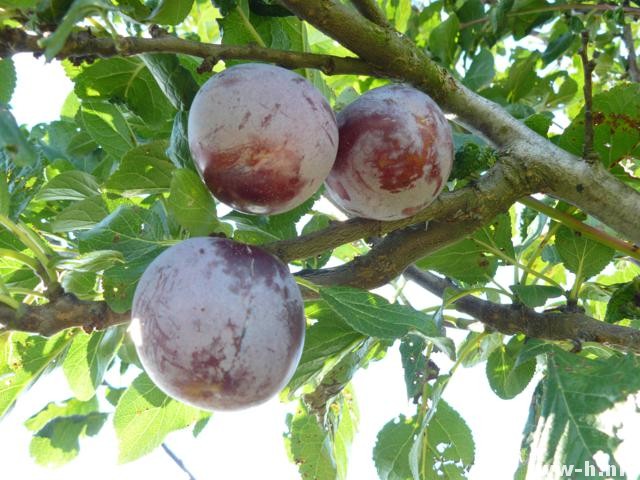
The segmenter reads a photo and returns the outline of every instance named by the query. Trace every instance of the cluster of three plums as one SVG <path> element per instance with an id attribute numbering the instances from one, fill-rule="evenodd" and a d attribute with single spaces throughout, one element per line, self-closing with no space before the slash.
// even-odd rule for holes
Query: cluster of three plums
<path id="1" fill-rule="evenodd" d="M 226 69 L 210 78 L 199 91 L 190 110 L 188 130 L 190 150 L 203 180 L 217 199 L 243 212 L 268 215 L 291 210 L 312 196 L 324 182 L 330 199 L 349 215 L 385 220 L 408 217 L 428 205 L 440 193 L 452 167 L 453 151 L 450 127 L 439 108 L 426 94 L 405 85 L 392 85 L 368 91 L 335 117 L 325 98 L 305 78 L 282 68 L 259 64 L 243 64 Z M 142 364 L 155 383 L 169 395 L 200 407 L 210 409 L 238 409 L 263 402 L 281 390 L 295 370 L 302 351 L 305 323 L 301 294 L 286 265 L 262 249 L 219 238 L 207 237 L 185 240 L 162 253 L 147 268 L 136 289 L 132 308 L 134 338 Z"/>

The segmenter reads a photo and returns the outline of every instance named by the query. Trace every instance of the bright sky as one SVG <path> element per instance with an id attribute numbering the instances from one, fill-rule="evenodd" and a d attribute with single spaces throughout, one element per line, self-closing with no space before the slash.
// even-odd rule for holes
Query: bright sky
<path id="1" fill-rule="evenodd" d="M 247 411 L 228 413 L 215 413 L 208 426 L 197 440 L 187 432 L 172 433 L 166 441 L 198 479 L 242 479 L 269 478 L 286 480 L 299 478 L 296 467 L 288 461 L 281 436 L 285 430 L 285 413 L 294 407 L 273 401 Z M 35 466 L 29 455 L 30 432 L 21 424 L 50 401 L 60 401 L 72 396 L 62 373 L 58 370 L 38 382 L 32 389 L 21 397 L 16 407 L 0 424 L 0 460 L 5 467 L 10 464 L 20 469 L 20 477 L 32 480 L 65 480 L 90 476 L 96 480 L 153 478 L 157 480 L 187 478 L 160 449 L 136 462 L 124 465 L 117 465 L 117 445 L 114 431 L 108 422 L 96 438 L 85 439 L 81 444 L 80 457 L 64 467 L 52 471 Z M 482 365 L 469 369 L 459 369 L 447 388 L 444 397 L 464 418 L 473 432 L 476 444 L 476 463 L 471 472 L 470 479 L 511 479 L 518 463 L 522 429 L 527 418 L 533 383 L 513 401 L 500 400 L 490 389 Z M 385 359 L 356 374 L 354 384 L 361 414 L 359 431 L 351 449 L 349 479 L 366 480 L 378 478 L 371 456 L 377 433 L 384 424 L 400 413 L 410 414 L 414 411 L 406 398 L 400 358 L 397 348 L 393 348 Z M 18 86 L 13 98 L 12 110 L 18 122 L 30 125 L 55 120 L 66 97 L 72 87 L 58 63 L 47 64 L 24 53 L 14 57 L 18 72 Z M 404 290 L 414 307 L 421 308 L 438 304 L 439 300 L 411 284 Z M 443 372 L 449 368 L 450 362 L 440 356 L 435 359 Z M 459 332 L 453 332 L 457 341 L 463 337 Z"/>

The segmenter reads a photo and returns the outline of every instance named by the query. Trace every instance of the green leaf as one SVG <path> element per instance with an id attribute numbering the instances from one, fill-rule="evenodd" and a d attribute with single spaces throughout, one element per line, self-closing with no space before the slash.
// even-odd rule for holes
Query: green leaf
<path id="1" fill-rule="evenodd" d="M 434 270 L 444 275 L 470 284 L 481 283 L 485 283 L 494 276 L 497 269 L 497 260 L 495 257 L 486 255 L 483 248 L 470 239 L 464 239 L 446 247 L 441 249 L 420 260 L 416 264 L 421 268 L 427 270 Z"/>
<path id="2" fill-rule="evenodd" d="M 12 97 L 16 84 L 16 75 L 15 66 L 11 58 L 0 59 L 0 104 L 8 105 Z"/>
<path id="3" fill-rule="evenodd" d="M 74 203 L 64 208 L 52 221 L 52 232 L 66 232 L 90 229 L 104 219 L 109 213 L 107 206 L 102 196 L 99 194 L 84 199 Z"/>
<path id="4" fill-rule="evenodd" d="M 164 95 L 174 108 L 178 110 L 187 111 L 199 89 L 198 85 L 189 71 L 181 65 L 176 55 L 170 54 L 144 54 L 140 57 L 155 80 L 156 84 L 162 91 Z"/>
<path id="5" fill-rule="evenodd" d="M 194 166 L 188 143 L 188 135 L 187 131 L 188 121 L 188 111 L 179 110 L 175 116 L 168 149 L 167 148 L 166 154 L 177 168 L 187 168 L 194 169 Z"/>
<path id="6" fill-rule="evenodd" d="M 538 80 L 536 72 L 537 63 L 540 55 L 536 52 L 529 52 L 527 51 L 525 55 L 515 61 L 509 70 L 506 79 L 507 98 L 512 103 L 516 103 L 530 93 Z"/>
<path id="7" fill-rule="evenodd" d="M 513 398 L 523 391 L 531 380 L 535 371 L 536 361 L 534 358 L 521 362 L 518 357 L 524 345 L 524 339 L 514 335 L 506 345 L 502 345 L 493 351 L 489 357 L 486 366 L 486 371 L 488 380 L 493 391 L 502 399 L 509 399 Z"/>
<path id="8" fill-rule="evenodd" d="M 40 376 L 65 350 L 71 339 L 68 332 L 62 332 L 50 338 L 18 332 L 0 334 L 0 377 L 2 381 L 0 385 L 0 419 L 11 408 L 19 395 L 33 384 Z"/>
<path id="9" fill-rule="evenodd" d="M 593 96 L 593 105 L 594 133 L 593 146 L 595 151 L 605 166 L 609 168 L 624 159 L 629 157 L 640 158 L 640 130 L 638 126 L 640 122 L 640 84 L 631 83 L 617 86 L 606 92 L 600 93 Z M 582 156 L 584 141 L 584 108 L 563 133 L 557 145 L 578 156 Z"/>
<path id="10" fill-rule="evenodd" d="M 437 403 L 436 411 L 422 428 L 411 450 L 409 457 L 410 467 L 414 478 L 435 478 L 462 479 L 466 478 L 475 459 L 475 447 L 471 430 L 459 414 L 441 398 Z"/>
<path id="11" fill-rule="evenodd" d="M 415 335 L 410 335 L 405 339 L 403 339 L 400 345 L 400 351 L 407 394 L 407 398 L 410 400 L 418 398 L 422 393 L 425 384 L 427 380 L 427 369 L 428 365 L 424 354 L 427 344 L 425 340 Z"/>
<path id="12" fill-rule="evenodd" d="M 111 310 L 119 313 L 123 313 L 131 309 L 133 297 L 138 282 L 147 267 L 162 250 L 158 249 L 136 258 L 120 265 L 115 266 L 104 271 L 103 278 L 104 298 Z"/>
<path id="13" fill-rule="evenodd" d="M 640 275 L 630 282 L 619 286 L 613 293 L 608 303 L 605 318 L 605 322 L 612 323 L 625 319 L 634 320 L 640 319 Z"/>
<path id="14" fill-rule="evenodd" d="M 189 231 L 193 236 L 203 236 L 220 231 L 221 225 L 217 217 L 215 201 L 197 173 L 188 169 L 176 169 L 173 174 L 168 201 L 168 209 L 179 225 Z"/>
<path id="15" fill-rule="evenodd" d="M 88 401 L 80 401 L 76 399 L 68 399 L 63 404 L 50 403 L 38 413 L 25 422 L 26 427 L 35 432 L 30 445 L 30 452 L 35 462 L 44 466 L 58 466 L 66 463 L 76 457 L 79 451 L 79 438 L 88 435 L 95 435 L 107 419 L 107 414 L 97 412 L 98 402 L 94 396 Z"/>
<path id="16" fill-rule="evenodd" d="M 373 458 L 380 480 L 408 480 L 413 478 L 409 461 L 409 456 L 413 445 L 417 427 L 414 422 L 414 418 L 407 418 L 401 415 L 396 419 L 392 420 L 386 424 L 377 436 L 377 441 L 373 453 Z"/>
<path id="17" fill-rule="evenodd" d="M 125 334 L 125 328 L 115 327 L 103 331 L 95 332 L 90 335 L 80 333 L 76 335 L 69 349 L 62 366 L 69 385 L 77 399 L 86 401 L 93 397 L 120 345 Z"/>
<path id="18" fill-rule="evenodd" d="M 503 335 L 497 332 L 492 334 L 473 332 L 469 332 L 466 338 L 458 347 L 458 358 L 462 358 L 462 366 L 469 368 L 487 360 L 490 354 L 497 348 L 502 345 Z M 460 352 L 465 352 L 464 356 L 460 356 Z"/>
<path id="19" fill-rule="evenodd" d="M 14 163 L 18 166 L 29 166 L 35 164 L 38 159 L 38 154 L 35 148 L 27 139 L 25 135 L 20 129 L 10 111 L 0 104 L 0 159 L 3 153 Z"/>
<path id="20" fill-rule="evenodd" d="M 24 425 L 31 431 L 36 432 L 40 430 L 50 421 L 60 416 L 83 415 L 96 411 L 98 408 L 98 402 L 96 396 L 86 401 L 82 401 L 75 398 L 70 398 L 62 402 L 50 402 L 43 408 L 24 422 Z"/>
<path id="21" fill-rule="evenodd" d="M 541 384 L 541 393 L 538 414 L 530 443 L 532 450 L 527 467 L 529 478 L 541 478 L 548 465 L 584 465 L 586 461 L 595 465 L 594 455 L 601 454 L 609 456 L 607 464 L 621 471 L 612 454 L 621 440 L 602 430 L 605 413 L 640 389 L 639 362 L 634 356 L 614 354 L 605 359 L 589 359 L 554 348 L 547 356 L 547 373 Z M 587 478 L 583 473 L 575 478 Z"/>
<path id="22" fill-rule="evenodd" d="M 141 373 L 132 383 L 122 396 L 119 401 L 115 411 L 113 421 L 119 445 L 119 461 L 123 463 L 135 460 L 149 453 L 160 445 L 168 434 L 176 430 L 183 429 L 196 423 L 205 414 L 201 410 L 184 404 L 170 398 L 157 388 L 145 373 Z"/>
<path id="23" fill-rule="evenodd" d="M 169 191 L 174 166 L 168 159 L 165 153 L 167 146 L 166 141 L 157 141 L 135 147 L 124 155 L 119 167 L 110 177 L 106 185 L 108 189 L 118 192 L 126 196 L 133 196 L 160 193 Z"/>
<path id="24" fill-rule="evenodd" d="M 475 55 L 472 62 L 465 75 L 463 83 L 469 88 L 476 91 L 490 84 L 495 75 L 494 57 L 488 49 L 481 49 L 479 53 Z"/>
<path id="25" fill-rule="evenodd" d="M 126 260 L 132 260 L 150 253 L 156 253 L 165 248 L 165 243 L 162 241 L 166 236 L 162 222 L 158 215 L 151 211 L 136 206 L 122 205 L 91 229 L 78 234 L 80 253 L 88 253 L 94 250 L 115 250 L 121 252 Z"/>
<path id="26" fill-rule="evenodd" d="M 553 114 L 549 112 L 544 112 L 542 113 L 536 113 L 524 119 L 523 123 L 528 127 L 543 137 L 547 137 L 549 129 L 553 122 Z"/>
<path id="27" fill-rule="evenodd" d="M 339 478 L 331 441 L 328 435 L 319 424 L 316 415 L 308 411 L 301 402 L 293 417 L 288 419 L 289 431 L 286 438 L 291 457 L 298 466 L 302 479 L 313 479 L 334 480 Z"/>
<path id="28" fill-rule="evenodd" d="M 147 22 L 165 25 L 176 25 L 182 22 L 186 18 L 190 11 L 194 0 L 160 0 L 157 5 L 146 20 Z"/>
<path id="29" fill-rule="evenodd" d="M 79 438 L 88 435 L 96 435 L 109 416 L 105 413 L 94 412 L 86 415 L 59 417 L 51 421 L 41 430 L 34 435 L 30 445 L 30 453 L 36 463 L 47 467 L 63 465 L 76 457 L 79 451 Z"/>
<path id="30" fill-rule="evenodd" d="M 102 59 L 84 68 L 75 79 L 75 92 L 79 98 L 85 100 L 108 99 L 126 102 L 133 112 L 142 118 L 148 123 L 154 125 L 168 121 L 173 113 L 172 107 L 163 94 L 152 73 L 139 58 L 133 57 Z"/>
<path id="31" fill-rule="evenodd" d="M 562 55 L 571 45 L 576 38 L 578 38 L 576 34 L 570 31 L 564 33 L 556 38 L 549 42 L 545 51 L 541 57 L 544 66 L 546 66 Z"/>
<path id="32" fill-rule="evenodd" d="M 117 159 L 122 158 L 126 152 L 135 146 L 135 141 L 132 133 L 122 113 L 116 106 L 106 102 L 94 101 L 84 101 L 76 116 L 76 121 L 91 137 L 94 141 L 104 149 L 106 153 Z"/>
<path id="33" fill-rule="evenodd" d="M 100 187 L 95 177 L 87 173 L 76 170 L 69 170 L 61 173 L 45 184 L 36 195 L 35 200 L 45 202 L 63 200 L 70 200 L 77 201 L 86 199 L 100 194 Z"/>
<path id="34" fill-rule="evenodd" d="M 9 216 L 11 209 L 11 196 L 9 191 L 9 187 L 7 182 L 6 175 L 2 174 L 0 176 L 0 215 Z"/>
<path id="35" fill-rule="evenodd" d="M 613 258 L 615 251 L 611 248 L 589 239 L 581 235 L 581 233 L 573 231 L 568 228 L 563 226 L 557 232 L 555 236 L 555 247 L 566 268 L 581 278 L 587 279 L 599 273 L 610 263 Z"/>
<path id="36" fill-rule="evenodd" d="M 71 258 L 65 258 L 56 262 L 56 268 L 66 270 L 70 270 L 76 272 L 99 272 L 113 266 L 124 262 L 124 257 L 120 252 L 113 250 L 96 250 Z"/>
<path id="37" fill-rule="evenodd" d="M 548 299 L 562 296 L 565 292 L 561 288 L 553 286 L 537 285 L 512 285 L 511 289 L 516 296 L 527 306 L 532 308 L 546 305 Z"/>
<path id="38" fill-rule="evenodd" d="M 408 306 L 397 304 L 391 304 L 382 297 L 366 291 L 348 287 L 325 287 L 320 290 L 321 297 L 341 319 L 355 330 L 365 335 L 385 339 L 395 339 L 403 337 L 410 332 L 419 333 L 430 339 L 442 337 L 442 333 L 431 317 Z"/>
<path id="39" fill-rule="evenodd" d="M 45 57 L 47 61 L 51 61 L 60 51 L 63 47 L 68 37 L 71 33 L 75 25 L 90 16 L 96 14 L 101 15 L 113 8 L 106 0 L 75 0 L 60 23 L 52 34 L 42 40 L 42 44 L 45 48 Z"/>
<path id="40" fill-rule="evenodd" d="M 366 337 L 349 326 L 323 302 L 319 301 L 313 303 L 305 308 L 305 316 L 317 321 L 306 330 L 303 352 L 295 373 L 289 382 L 285 391 L 289 398 L 302 386 L 312 382 L 319 383 L 319 378 L 342 358 L 346 353 L 350 351 L 363 341 Z"/>
<path id="41" fill-rule="evenodd" d="M 442 64 L 446 66 L 450 65 L 453 61 L 457 47 L 456 40 L 459 30 L 459 20 L 455 14 L 451 14 L 446 20 L 433 29 L 429 37 L 428 47 L 432 53 Z"/>

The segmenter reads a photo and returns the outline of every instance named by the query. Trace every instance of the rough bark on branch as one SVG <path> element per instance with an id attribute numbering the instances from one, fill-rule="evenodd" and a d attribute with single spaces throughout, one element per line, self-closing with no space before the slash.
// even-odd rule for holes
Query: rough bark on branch
<path id="1" fill-rule="evenodd" d="M 55 57 L 59 59 L 74 57 L 90 57 L 95 56 L 103 58 L 132 56 L 144 53 L 172 53 L 189 55 L 205 59 L 225 60 L 229 59 L 244 60 L 253 60 L 274 63 L 287 68 L 312 68 L 317 69 L 328 75 L 348 74 L 381 75 L 372 66 L 354 57 L 344 57 L 270 49 L 254 45 L 235 46 L 203 43 L 167 36 L 152 38 L 128 37 L 97 37 L 81 33 L 75 33 L 70 35 L 64 46 Z M 19 29 L 5 27 L 0 29 L 0 58 L 10 56 L 16 53 L 25 53 L 44 54 L 44 48 L 38 44 L 43 37 L 26 33 Z"/>
<path id="2" fill-rule="evenodd" d="M 582 342 L 594 342 L 634 352 L 640 354 L 640 330 L 611 324 L 596 320 L 581 313 L 547 312 L 541 313 L 524 306 L 502 305 L 468 295 L 454 302 L 455 309 L 469 315 L 495 330 L 510 335 L 522 333 L 533 338 L 556 341 L 568 340 Z M 404 276 L 436 295 L 442 297 L 446 288 L 456 290 L 454 285 L 447 280 L 414 267 L 410 267 L 404 272 Z"/>
<path id="3" fill-rule="evenodd" d="M 105 302 L 97 301 L 81 301 L 71 294 L 63 294 L 46 304 L 40 305 L 22 305 L 17 311 L 0 303 L 0 330 L 14 330 L 40 334 L 46 336 L 50 336 L 65 329 L 73 327 L 81 327 L 86 331 L 102 330 L 115 325 L 128 323 L 130 319 L 130 313 L 117 313 L 112 311 Z"/>
<path id="4" fill-rule="evenodd" d="M 409 82 L 432 96 L 441 107 L 457 116 L 457 120 L 518 160 L 523 170 L 534 170 L 544 183 L 542 191 L 573 204 L 619 232 L 629 240 L 640 244 L 640 223 L 636 214 L 640 209 L 640 193 L 619 181 L 600 165 L 591 166 L 532 131 L 499 106 L 467 89 L 445 70 L 433 62 L 424 51 L 418 48 L 407 38 L 395 31 L 378 26 L 334 0 L 281 0 L 291 11 L 315 26 L 372 65 L 385 76 Z"/>

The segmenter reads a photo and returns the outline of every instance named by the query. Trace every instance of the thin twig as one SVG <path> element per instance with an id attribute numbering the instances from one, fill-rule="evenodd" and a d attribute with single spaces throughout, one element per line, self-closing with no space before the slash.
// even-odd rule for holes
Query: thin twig
<path id="1" fill-rule="evenodd" d="M 364 17 L 373 22 L 383 27 L 386 27 L 390 26 L 388 21 L 384 13 L 375 1 L 376 0 L 352 0 L 352 3 L 355 7 Z"/>
<path id="2" fill-rule="evenodd" d="M 165 452 L 174 462 L 179 468 L 187 474 L 190 480 L 197 480 L 192 474 L 187 468 L 182 460 L 168 447 L 166 443 L 162 442 L 161 446 Z"/>
<path id="3" fill-rule="evenodd" d="M 578 312 L 566 312 L 552 311 L 540 313 L 529 307 L 498 304 L 469 295 L 461 298 L 453 303 L 454 308 L 475 318 L 492 329 L 511 335 L 521 333 L 533 338 L 555 341 L 595 342 L 620 348 L 640 354 L 640 330 L 602 322 Z M 454 283 L 411 265 L 405 272 L 405 276 L 432 293 L 442 297 L 446 289 L 457 290 Z"/>
<path id="4" fill-rule="evenodd" d="M 95 37 L 80 33 L 71 34 L 62 49 L 56 54 L 57 59 L 72 58 L 105 58 L 118 56 L 123 57 L 147 53 L 171 53 L 184 54 L 205 59 L 214 64 L 210 59 L 221 60 L 231 59 L 244 60 L 254 60 L 274 63 L 287 68 L 315 68 L 328 75 L 350 74 L 367 75 L 378 75 L 378 71 L 370 65 L 355 57 L 343 57 L 328 55 L 277 50 L 253 45 L 222 45 L 197 42 L 166 35 L 155 38 L 121 37 Z M 44 53 L 44 49 L 39 42 L 45 37 L 28 34 L 22 30 L 8 27 L 0 28 L 0 58 L 10 56 L 16 53 L 30 52 L 39 55 Z"/>
<path id="5" fill-rule="evenodd" d="M 592 74 L 595 67 L 595 62 L 588 57 L 589 32 L 585 30 L 581 33 L 582 44 L 579 53 L 582 60 L 584 73 L 584 85 L 583 89 L 585 104 L 585 113 L 584 138 L 583 157 L 590 162 L 597 160 L 597 155 L 593 148 L 593 144 L 594 138 L 592 102 L 593 98 L 592 79 Z"/>
<path id="6" fill-rule="evenodd" d="M 622 38 L 628 51 L 628 54 L 627 58 L 629 78 L 636 83 L 640 82 L 640 72 L 638 68 L 637 60 L 635 51 L 635 47 L 633 38 L 631 26 L 629 23 L 625 23 L 623 27 L 623 33 Z"/>
<path id="7" fill-rule="evenodd" d="M 600 4 L 596 5 L 588 4 L 561 4 L 559 5 L 550 5 L 545 7 L 523 10 L 509 12 L 506 17 L 513 17 L 558 11 L 577 11 L 600 14 L 605 12 L 618 10 L 620 7 L 616 5 Z M 466 22 L 460 23 L 459 28 L 461 30 L 480 24 L 487 23 L 490 19 L 490 15 Z M 625 14 L 636 17 L 640 17 L 640 8 L 630 7 L 622 7 Z"/>

